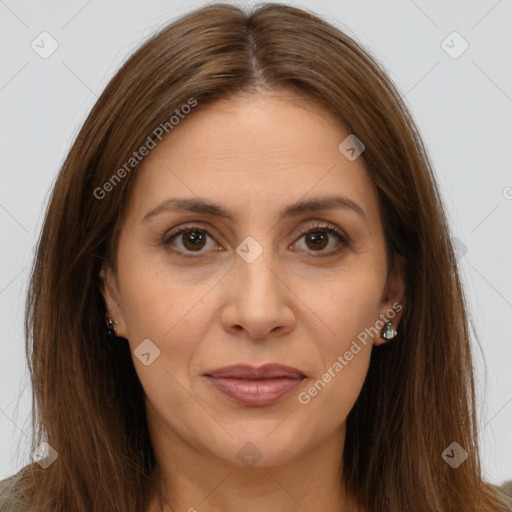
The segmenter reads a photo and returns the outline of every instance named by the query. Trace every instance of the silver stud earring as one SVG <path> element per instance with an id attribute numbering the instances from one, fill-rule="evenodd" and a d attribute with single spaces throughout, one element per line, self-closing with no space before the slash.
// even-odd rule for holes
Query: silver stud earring
<path id="1" fill-rule="evenodd" d="M 397 331 L 393 329 L 391 321 L 387 321 L 384 325 L 381 330 L 380 336 L 384 339 L 388 339 L 386 340 L 392 339 L 397 335 Z"/>

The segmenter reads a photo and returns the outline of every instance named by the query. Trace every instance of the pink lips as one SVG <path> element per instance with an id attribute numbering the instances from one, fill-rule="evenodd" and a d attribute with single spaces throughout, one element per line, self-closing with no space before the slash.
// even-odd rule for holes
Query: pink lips
<path id="1" fill-rule="evenodd" d="M 266 406 L 275 403 L 294 389 L 303 381 L 305 375 L 297 369 L 277 364 L 269 364 L 256 368 L 246 365 L 238 365 L 226 367 L 206 373 L 205 375 L 208 379 L 217 389 L 233 399 L 244 405 L 253 406 Z"/>

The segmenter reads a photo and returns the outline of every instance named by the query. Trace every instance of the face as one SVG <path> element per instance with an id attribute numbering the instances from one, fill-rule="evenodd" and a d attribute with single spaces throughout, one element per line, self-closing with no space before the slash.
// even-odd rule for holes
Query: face
<path id="1" fill-rule="evenodd" d="M 387 278 L 386 249 L 376 192 L 364 165 L 364 154 L 351 161 L 337 147 L 350 133 L 321 106 L 299 97 L 262 93 L 248 97 L 237 97 L 194 111 L 151 151 L 138 170 L 119 240 L 116 275 L 107 264 L 101 272 L 108 315 L 118 322 L 115 332 L 128 340 L 138 375 L 146 395 L 148 421 L 152 435 L 175 440 L 201 453 L 241 467 L 246 455 L 258 454 L 260 468 L 294 460 L 324 442 L 343 444 L 346 418 L 358 396 L 367 373 L 372 346 L 386 342 L 378 335 L 385 316 L 398 325 L 403 297 L 403 279 L 400 267 Z M 278 368 L 275 373 L 252 375 L 215 372 L 231 365 L 248 365 L 256 369 L 267 364 L 285 365 L 296 371 L 289 374 Z"/>

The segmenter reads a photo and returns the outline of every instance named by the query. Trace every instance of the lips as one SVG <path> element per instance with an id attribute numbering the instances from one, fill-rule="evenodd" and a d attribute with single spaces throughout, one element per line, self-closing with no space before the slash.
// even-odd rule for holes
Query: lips
<path id="1" fill-rule="evenodd" d="M 278 364 L 268 364 L 257 368 L 247 365 L 240 365 L 230 366 L 207 372 L 203 374 L 216 389 L 242 405 L 253 406 L 267 406 L 278 402 L 296 388 L 306 377 L 300 370 L 291 367 Z"/>
<path id="2" fill-rule="evenodd" d="M 278 364 L 267 364 L 257 368 L 247 365 L 235 365 L 226 367 L 211 371 L 205 374 L 206 376 L 242 379 L 268 379 L 285 377 L 290 378 L 301 378 L 306 377 L 302 372 L 295 368 Z"/>

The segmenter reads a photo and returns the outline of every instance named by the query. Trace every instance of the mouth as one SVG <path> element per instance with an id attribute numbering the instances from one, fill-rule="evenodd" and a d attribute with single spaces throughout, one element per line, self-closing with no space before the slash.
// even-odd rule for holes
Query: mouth
<path id="1" fill-rule="evenodd" d="M 301 371 L 295 368 L 277 364 L 268 364 L 257 368 L 246 365 L 238 365 L 226 367 L 207 372 L 204 376 L 216 389 L 237 402 L 243 405 L 255 407 L 261 407 L 271 405 L 278 402 L 295 389 L 306 377 Z"/>

